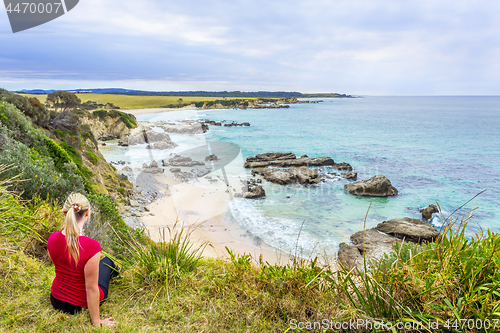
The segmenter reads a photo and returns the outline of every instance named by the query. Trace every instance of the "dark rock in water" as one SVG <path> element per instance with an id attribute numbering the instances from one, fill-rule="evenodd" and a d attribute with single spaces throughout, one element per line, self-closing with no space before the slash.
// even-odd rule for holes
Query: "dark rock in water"
<path id="1" fill-rule="evenodd" d="M 127 147 L 129 146 L 128 142 L 128 138 L 127 137 L 123 137 L 122 139 L 121 137 L 118 143 L 119 146 Z"/>
<path id="2" fill-rule="evenodd" d="M 249 157 L 245 160 L 248 162 L 273 161 L 275 160 L 292 159 L 296 159 L 296 158 L 295 154 L 291 153 L 266 153 L 264 154 L 259 154 L 254 157 Z"/>
<path id="3" fill-rule="evenodd" d="M 420 209 L 420 211 L 422 214 L 422 218 L 426 220 L 428 220 L 432 218 L 432 214 L 434 213 L 438 213 L 439 211 L 439 210 L 437 206 L 433 204 L 432 204 L 425 208 Z"/>
<path id="4" fill-rule="evenodd" d="M 172 174 L 173 173 L 181 172 L 181 169 L 179 168 L 172 168 L 169 170 Z"/>
<path id="5" fill-rule="evenodd" d="M 393 236 L 402 239 L 416 243 L 429 242 L 433 242 L 441 235 L 431 224 L 415 219 L 405 217 L 401 219 L 394 219 L 380 223 L 376 227 L 377 230 Z"/>
<path id="6" fill-rule="evenodd" d="M 168 161 L 170 166 L 182 166 L 186 167 L 197 166 L 199 165 L 204 167 L 205 163 L 197 161 L 192 160 L 190 157 L 183 157 L 179 155 L 175 155 L 174 157 L 169 159 Z"/>
<path id="7" fill-rule="evenodd" d="M 212 155 L 209 155 L 205 157 L 205 161 L 218 161 L 218 157 L 214 154 L 210 154 Z"/>
<path id="8" fill-rule="evenodd" d="M 288 167 L 311 166 L 326 166 L 335 164 L 331 158 L 327 157 L 317 157 L 313 158 L 305 157 L 304 158 L 294 159 L 284 159 L 269 161 L 247 162 L 244 165 L 245 168 L 252 168 L 272 166 L 277 167 Z"/>
<path id="9" fill-rule="evenodd" d="M 356 180 L 357 178 L 357 173 L 353 172 L 345 172 L 347 173 L 342 173 L 342 177 L 346 179 L 352 180 Z"/>
<path id="10" fill-rule="evenodd" d="M 381 197 L 394 196 L 398 194 L 398 190 L 394 187 L 392 185 L 388 178 L 382 175 L 376 175 L 368 180 L 360 181 L 354 183 L 346 184 L 343 188 L 350 194 L 362 196 L 370 196 Z"/>
<path id="11" fill-rule="evenodd" d="M 332 164 L 332 168 L 333 167 L 338 170 L 347 171 L 352 171 L 352 169 L 353 169 L 351 165 L 345 162 L 341 162 L 343 163 L 336 163 Z"/>
<path id="12" fill-rule="evenodd" d="M 310 169 L 306 167 L 293 167 L 288 169 L 260 168 L 256 168 L 252 170 L 252 175 L 256 174 L 261 175 L 268 181 L 279 184 L 284 185 L 288 184 L 299 183 L 303 185 L 307 185 L 316 184 L 323 180 L 319 177 L 319 170 L 315 169 Z"/>
<path id="13" fill-rule="evenodd" d="M 257 185 L 255 184 L 255 180 L 246 182 L 242 189 L 242 193 L 237 193 L 236 192 L 235 197 L 247 198 L 252 199 L 258 198 L 265 197 L 265 191 L 261 185 Z"/>
<path id="14" fill-rule="evenodd" d="M 164 160 L 162 160 L 162 165 L 165 166 L 169 166 L 168 162 Z"/>
<path id="15" fill-rule="evenodd" d="M 332 166 L 336 164 L 331 158 L 327 157 L 315 157 L 311 158 L 307 157 L 296 158 L 295 154 L 289 153 L 267 153 L 265 154 L 259 154 L 254 157 L 248 157 L 244 166 L 246 168 L 257 168 L 270 166 L 279 167 L 288 167 L 311 166 Z"/>
<path id="16" fill-rule="evenodd" d="M 146 149 L 152 149 L 154 148 L 150 145 L 152 144 L 147 144 Z"/>

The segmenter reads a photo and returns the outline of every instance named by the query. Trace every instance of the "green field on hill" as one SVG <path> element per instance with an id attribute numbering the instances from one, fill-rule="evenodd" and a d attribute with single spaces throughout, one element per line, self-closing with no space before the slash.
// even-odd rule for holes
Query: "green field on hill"
<path id="1" fill-rule="evenodd" d="M 130 109 L 151 108 L 166 107 L 171 105 L 190 104 L 195 102 L 220 100 L 224 98 L 220 97 L 213 97 L 181 96 L 183 97 L 175 96 L 144 96 L 115 94 L 102 94 L 91 93 L 87 94 L 77 94 L 82 103 L 90 100 L 104 104 L 108 103 L 112 103 L 122 109 Z M 29 94 L 19 94 L 28 97 L 36 97 L 44 104 L 48 95 Z M 230 98 L 233 99 L 253 99 L 251 98 Z M 183 100 L 179 103 L 179 99 Z"/>

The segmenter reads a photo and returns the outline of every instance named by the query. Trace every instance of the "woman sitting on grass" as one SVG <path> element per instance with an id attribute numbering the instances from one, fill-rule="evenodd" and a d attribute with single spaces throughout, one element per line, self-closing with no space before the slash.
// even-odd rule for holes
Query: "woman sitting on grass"
<path id="1" fill-rule="evenodd" d="M 83 307 L 88 307 L 91 319 L 93 325 L 101 325 L 114 326 L 115 322 L 112 317 L 101 320 L 99 313 L 100 302 L 107 298 L 110 279 L 112 274 L 118 272 L 115 265 L 107 256 L 100 260 L 101 248 L 99 242 L 82 235 L 83 227 L 90 214 L 90 204 L 86 197 L 78 193 L 71 193 L 67 199 L 62 210 L 65 216 L 65 228 L 61 231 L 55 232 L 48 238 L 47 247 L 50 257 L 54 264 L 56 276 L 51 287 L 51 303 L 56 310 L 60 310 L 66 313 L 74 314 L 81 311 Z"/>

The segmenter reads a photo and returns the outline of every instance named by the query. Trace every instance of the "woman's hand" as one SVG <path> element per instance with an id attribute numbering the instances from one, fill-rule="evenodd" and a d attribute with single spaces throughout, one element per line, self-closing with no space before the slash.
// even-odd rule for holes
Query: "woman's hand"
<path id="1" fill-rule="evenodd" d="M 109 326 L 111 327 L 115 325 L 117 323 L 112 319 L 114 318 L 110 317 L 105 319 L 100 320 L 99 324 L 96 326 Z"/>

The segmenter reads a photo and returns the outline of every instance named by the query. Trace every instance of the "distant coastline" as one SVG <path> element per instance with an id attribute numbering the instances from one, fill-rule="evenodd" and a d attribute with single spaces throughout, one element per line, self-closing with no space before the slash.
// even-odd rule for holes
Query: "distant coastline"
<path id="1" fill-rule="evenodd" d="M 355 98 L 354 96 L 345 94 L 335 93 L 311 93 L 291 92 L 277 91 L 279 92 L 263 91 L 253 92 L 231 91 L 152 91 L 134 90 L 118 88 L 98 88 L 96 89 L 70 89 L 65 91 L 73 92 L 79 94 L 115 94 L 141 96 L 172 96 L 181 97 L 185 96 L 196 97 L 214 97 L 237 98 L 245 97 L 248 98 Z M 50 89 L 46 90 L 42 89 L 23 89 L 16 91 L 17 93 L 42 95 L 52 93 L 58 89 Z"/>

